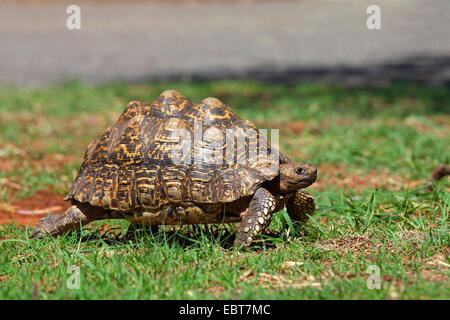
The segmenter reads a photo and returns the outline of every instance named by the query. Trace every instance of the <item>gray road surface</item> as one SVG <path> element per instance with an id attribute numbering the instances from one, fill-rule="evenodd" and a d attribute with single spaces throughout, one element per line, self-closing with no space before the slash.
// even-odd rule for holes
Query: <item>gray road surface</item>
<path id="1" fill-rule="evenodd" d="M 0 84 L 25 85 L 42 85 L 58 82 L 65 78 L 80 79 L 89 83 L 101 83 L 111 81 L 140 81 L 164 79 L 211 79 L 224 77 L 288 82 L 305 81 L 338 81 L 350 83 L 379 82 L 395 79 L 406 79 L 431 83 L 450 84 L 450 0 L 389 0 L 383 1 L 345 0 L 266 1 L 258 3 L 243 2 L 200 4 L 192 3 L 136 2 L 127 4 L 116 2 L 107 4 L 79 2 L 81 9 L 81 30 L 67 30 L 66 25 L 66 6 L 78 2 L 74 0 L 69 2 L 30 4 L 6 3 L 0 2 Z M 378 4 L 381 9 L 382 30 L 368 30 L 366 26 L 368 4 Z"/>

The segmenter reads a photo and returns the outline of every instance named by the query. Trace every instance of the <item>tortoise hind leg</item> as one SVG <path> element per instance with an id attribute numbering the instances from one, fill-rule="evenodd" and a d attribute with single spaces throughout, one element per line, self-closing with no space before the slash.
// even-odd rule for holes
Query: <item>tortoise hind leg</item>
<path id="1" fill-rule="evenodd" d="M 72 231 L 79 230 L 82 225 L 85 225 L 95 220 L 104 218 L 106 212 L 101 208 L 92 206 L 87 203 L 80 203 L 74 201 L 64 214 L 46 216 L 38 222 L 30 238 L 42 238 L 47 234 L 53 236 L 57 236 Z"/>
<path id="2" fill-rule="evenodd" d="M 131 223 L 125 235 L 125 238 L 129 240 L 133 241 L 137 238 L 135 237 L 141 235 L 144 233 L 153 234 L 151 235 L 156 235 L 159 229 L 159 225 L 143 225 L 132 223 Z"/>
<path id="3" fill-rule="evenodd" d="M 275 209 L 276 201 L 272 194 L 267 190 L 263 188 L 259 188 L 255 193 L 250 203 L 248 213 L 243 217 L 234 242 L 234 247 L 237 248 L 246 249 L 252 242 L 255 237 L 265 231 L 270 224 L 273 211 Z"/>

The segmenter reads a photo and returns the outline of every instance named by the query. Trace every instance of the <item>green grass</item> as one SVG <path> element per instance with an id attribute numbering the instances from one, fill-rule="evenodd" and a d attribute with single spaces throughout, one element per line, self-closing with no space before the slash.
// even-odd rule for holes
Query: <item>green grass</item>
<path id="1" fill-rule="evenodd" d="M 98 221 L 83 230 L 81 239 L 77 234 L 34 241 L 27 240 L 28 229 L 11 224 L 0 227 L 0 299 L 217 299 L 449 299 L 449 181 L 443 179 L 430 194 L 422 194 L 420 185 L 426 182 L 433 168 L 440 163 L 450 163 L 450 89 L 443 87 L 430 87 L 408 84 L 398 84 L 376 89 L 315 85 L 277 86 L 240 82 L 182 83 L 88 86 L 75 82 L 45 89 L 0 88 L 0 204 L 10 205 L 15 199 L 25 199 L 42 188 L 57 193 L 66 193 L 81 163 L 85 147 L 115 121 L 129 100 L 153 101 L 163 89 L 177 89 L 196 103 L 207 96 L 216 96 L 234 109 L 241 117 L 251 119 L 259 128 L 280 128 L 281 150 L 293 159 L 307 161 L 320 166 L 318 182 L 309 189 L 317 199 L 317 211 L 307 225 L 290 227 L 282 212 L 276 214 L 269 233 L 248 252 L 240 253 L 231 248 L 235 230 L 210 231 L 202 226 L 193 231 L 186 227 L 179 229 L 162 228 L 157 235 L 145 234 L 132 243 L 119 237 L 129 225 L 126 221 Z M 80 289 L 69 290 L 66 283 L 70 276 L 67 272 L 69 266 L 79 266 L 81 276 Z M 368 289 L 369 266 L 380 267 L 381 289 Z M 10 187 L 4 180 L 19 185 L 19 190 Z M 104 227 L 119 227 L 103 234 Z"/>

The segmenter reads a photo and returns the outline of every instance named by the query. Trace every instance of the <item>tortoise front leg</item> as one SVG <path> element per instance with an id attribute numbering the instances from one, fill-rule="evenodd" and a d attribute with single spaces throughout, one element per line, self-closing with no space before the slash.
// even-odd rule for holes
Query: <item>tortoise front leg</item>
<path id="1" fill-rule="evenodd" d="M 74 202 L 71 207 L 68 208 L 64 214 L 52 215 L 42 218 L 37 224 L 30 238 L 42 238 L 47 234 L 54 236 L 60 235 L 70 231 L 79 230 L 81 226 L 98 219 L 102 216 L 103 209 L 99 207 L 93 207 L 85 203 Z"/>
<path id="2" fill-rule="evenodd" d="M 286 205 L 287 212 L 291 220 L 301 222 L 299 223 L 304 223 L 310 218 L 306 215 L 313 215 L 315 208 L 315 201 L 313 196 L 309 192 L 304 189 L 299 189 L 288 201 Z"/>
<path id="3" fill-rule="evenodd" d="M 242 219 L 234 243 L 234 247 L 244 249 L 250 245 L 255 237 L 265 231 L 270 224 L 273 211 L 275 208 L 276 201 L 272 194 L 267 190 L 263 188 L 259 188 L 255 193 L 250 203 L 248 212 Z"/>

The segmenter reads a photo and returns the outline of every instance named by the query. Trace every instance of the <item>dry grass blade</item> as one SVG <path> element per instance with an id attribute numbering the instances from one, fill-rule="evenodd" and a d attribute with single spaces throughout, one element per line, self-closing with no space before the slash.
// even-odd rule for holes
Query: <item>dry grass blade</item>
<path id="1" fill-rule="evenodd" d="M 243 273 L 237 280 L 237 282 L 241 282 L 247 278 L 250 277 L 253 272 L 256 268 L 256 266 L 254 266 L 250 268 Z"/>
<path id="2" fill-rule="evenodd" d="M 20 209 L 16 210 L 16 213 L 26 215 L 40 215 L 56 211 L 61 210 L 64 208 L 60 206 L 52 206 L 54 207 L 50 207 L 41 209 L 30 210 Z"/>

